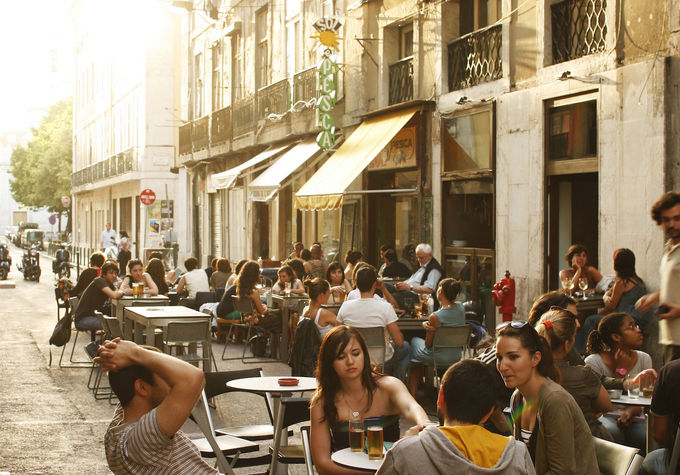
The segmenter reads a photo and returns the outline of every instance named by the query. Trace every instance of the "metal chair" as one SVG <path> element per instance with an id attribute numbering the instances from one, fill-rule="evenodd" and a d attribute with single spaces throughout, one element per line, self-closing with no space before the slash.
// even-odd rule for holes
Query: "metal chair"
<path id="1" fill-rule="evenodd" d="M 302 426 L 301 431 L 302 443 L 304 451 L 305 464 L 307 473 L 307 475 L 314 475 L 313 462 L 311 454 L 310 435 L 310 426 Z"/>
<path id="2" fill-rule="evenodd" d="M 680 458 L 680 423 L 679 425 L 676 434 L 675 438 L 674 443 L 670 457 L 669 467 L 668 474 L 675 474 L 677 471 Z"/>
<path id="3" fill-rule="evenodd" d="M 595 437 L 593 438 L 598 466 L 602 475 L 636 475 L 643 461 L 643 457 L 639 455 L 639 450 Z"/>
<path id="4" fill-rule="evenodd" d="M 176 348 L 181 350 L 175 356 L 190 363 L 198 365 L 198 362 L 203 362 L 203 371 L 207 371 L 210 365 L 209 354 L 211 354 L 210 347 L 210 325 L 209 321 L 200 321 L 192 322 L 176 321 L 168 324 L 163 343 L 167 354 L 172 354 L 172 348 Z M 201 356 L 197 355 L 197 345 L 201 345 Z M 185 354 L 184 350 L 188 350 Z"/>
<path id="5" fill-rule="evenodd" d="M 257 314 L 254 307 L 252 300 L 248 298 L 241 298 L 237 296 L 233 296 L 233 301 L 234 309 L 240 313 L 242 322 L 247 320 L 247 323 L 232 323 L 232 326 L 247 328 L 241 359 L 243 363 L 263 363 L 268 362 L 268 359 L 258 356 L 252 356 L 246 357 L 245 355 L 248 345 L 250 339 L 253 334 L 254 321 Z M 275 357 L 272 361 L 278 361 Z M 247 360 L 255 360 L 253 361 L 245 361 Z"/>
<path id="6" fill-rule="evenodd" d="M 71 353 L 68 359 L 69 363 L 64 363 L 63 360 L 66 348 L 68 345 L 68 341 L 62 348 L 59 361 L 59 368 L 92 368 L 92 363 L 90 359 L 86 360 L 74 360 L 74 354 L 79 334 L 79 333 L 84 332 L 89 334 L 91 330 L 78 330 L 75 326 L 75 319 L 73 319 L 72 326 L 72 337 L 73 343 L 71 346 Z M 79 297 L 69 297 L 68 301 L 69 304 L 72 317 L 75 313 L 80 299 Z M 73 332 L 75 332 L 75 338 L 73 338 Z"/>
<path id="7" fill-rule="evenodd" d="M 301 464 L 305 463 L 304 449 L 302 445 L 283 445 L 282 441 L 283 437 L 282 433 L 284 429 L 288 429 L 289 426 L 310 420 L 309 397 L 281 397 L 280 404 L 275 423 L 275 431 L 274 444 L 271 449 L 272 457 L 269 473 L 277 473 L 276 470 L 278 463 L 293 464 Z"/>
<path id="8" fill-rule="evenodd" d="M 386 347 L 385 328 L 381 326 L 379 327 L 352 327 L 362 335 L 366 343 L 369 353 L 377 368 L 382 372 L 385 361 Z"/>
<path id="9" fill-rule="evenodd" d="M 465 357 L 465 352 L 468 346 L 472 329 L 471 325 L 465 324 L 454 326 L 440 326 L 436 329 L 432 346 L 432 350 L 434 367 L 435 387 L 439 387 L 439 371 L 437 357 L 437 349 L 454 348 L 461 348 L 461 358 Z"/>
<path id="10" fill-rule="evenodd" d="M 57 305 L 57 322 L 60 318 L 60 309 L 64 309 L 65 313 L 69 311 L 69 299 L 64 300 L 64 289 L 59 287 L 60 286 L 55 286 L 55 297 Z"/>

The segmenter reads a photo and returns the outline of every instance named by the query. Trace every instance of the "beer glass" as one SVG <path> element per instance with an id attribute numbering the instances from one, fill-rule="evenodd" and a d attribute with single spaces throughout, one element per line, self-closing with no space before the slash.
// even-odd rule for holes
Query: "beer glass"
<path id="1" fill-rule="evenodd" d="M 350 448 L 352 452 L 362 452 L 364 445 L 364 427 L 363 420 L 359 419 L 354 420 L 349 420 L 349 440 Z"/>
<path id="2" fill-rule="evenodd" d="M 369 459 L 374 460 L 382 459 L 383 455 L 383 430 L 381 426 L 369 426 L 367 429 L 367 439 L 368 453 Z"/>
<path id="3" fill-rule="evenodd" d="M 286 297 L 290 297 L 291 293 L 291 282 L 285 282 L 285 295 Z"/>

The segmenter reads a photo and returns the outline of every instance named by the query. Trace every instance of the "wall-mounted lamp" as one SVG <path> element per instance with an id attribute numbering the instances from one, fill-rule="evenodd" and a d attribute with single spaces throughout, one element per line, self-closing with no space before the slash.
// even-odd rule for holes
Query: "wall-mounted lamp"
<path id="1" fill-rule="evenodd" d="M 572 78 L 571 72 L 567 70 L 557 77 L 557 80 L 564 81 Z"/>
<path id="2" fill-rule="evenodd" d="M 455 102 L 459 105 L 463 105 L 470 102 L 472 101 L 466 96 L 462 96 Z"/>

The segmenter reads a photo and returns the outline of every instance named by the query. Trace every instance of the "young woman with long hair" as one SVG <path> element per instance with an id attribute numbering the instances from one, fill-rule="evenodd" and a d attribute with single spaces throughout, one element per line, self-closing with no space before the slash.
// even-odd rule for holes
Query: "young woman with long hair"
<path id="1" fill-rule="evenodd" d="M 303 311 L 302 316 L 312 319 L 319 330 L 320 334 L 322 340 L 333 327 L 338 325 L 336 318 L 336 314 L 322 307 L 327 303 L 331 293 L 329 285 L 326 280 L 319 278 L 314 279 L 305 281 L 304 285 L 310 298 L 310 303 Z"/>
<path id="2" fill-rule="evenodd" d="M 599 473 L 592 436 L 581 410 L 571 395 L 559 385 L 560 374 L 555 364 L 548 344 L 527 321 L 506 322 L 497 328 L 498 337 L 496 347 L 497 367 L 506 386 L 515 390 L 511 400 L 511 409 L 513 417 L 513 433 L 515 437 L 525 442 L 534 461 L 537 473 Z"/>
<path id="3" fill-rule="evenodd" d="M 269 309 L 262 302 L 260 298 L 260 294 L 256 286 L 260 277 L 260 268 L 257 262 L 250 260 L 243 265 L 236 280 L 236 294 L 239 298 L 252 300 L 254 310 L 261 315 L 266 315 L 269 313 Z"/>
<path id="4" fill-rule="evenodd" d="M 278 269 L 278 279 L 272 288 L 272 292 L 276 294 L 285 294 L 285 283 L 291 283 L 291 293 L 297 294 L 301 295 L 305 293 L 305 290 L 302 282 L 297 278 L 296 273 L 290 265 L 285 265 Z"/>
<path id="5" fill-rule="evenodd" d="M 144 293 L 150 295 L 158 295 L 159 290 L 156 284 L 150 275 L 146 272 L 144 270 L 141 260 L 137 259 L 133 259 L 128 262 L 129 274 L 125 276 L 121 284 L 120 289 L 127 295 L 132 295 L 133 291 L 131 286 L 135 283 L 143 283 L 145 287 Z"/>
<path id="6" fill-rule="evenodd" d="M 399 417 L 403 416 L 416 427 L 409 430 L 408 434 L 421 430 L 428 421 L 426 413 L 411 396 L 402 382 L 395 378 L 377 373 L 372 369 L 366 343 L 358 331 L 344 324 L 334 328 L 327 334 L 320 347 L 316 375 L 319 385 L 311 401 L 311 444 L 312 456 L 317 470 L 321 475 L 332 474 L 354 474 L 365 473 L 346 469 L 334 463 L 331 459 L 332 452 L 349 446 L 348 420 L 363 419 L 365 427 L 378 425 L 383 427 L 384 441 L 396 441 L 399 437 Z"/>
<path id="7" fill-rule="evenodd" d="M 168 284 L 165 277 L 165 269 L 163 263 L 159 258 L 153 258 L 148 261 L 146 268 L 146 271 L 156 285 L 158 289 L 158 294 L 167 296 L 169 289 Z"/>
<path id="8" fill-rule="evenodd" d="M 331 293 L 329 301 L 332 303 L 338 303 L 342 302 L 348 293 L 352 290 L 352 286 L 346 278 L 341 264 L 337 262 L 331 262 L 326 271 L 326 279 L 330 285 L 330 289 Z"/>
<path id="9" fill-rule="evenodd" d="M 569 267 L 560 271 L 559 278 L 563 283 L 568 282 L 573 283 L 574 288 L 578 288 L 579 278 L 584 277 L 588 279 L 588 287 L 593 289 L 602 278 L 601 274 L 596 267 L 589 265 L 588 260 L 587 249 L 584 245 L 578 244 L 573 244 L 568 250 L 565 259 Z"/>

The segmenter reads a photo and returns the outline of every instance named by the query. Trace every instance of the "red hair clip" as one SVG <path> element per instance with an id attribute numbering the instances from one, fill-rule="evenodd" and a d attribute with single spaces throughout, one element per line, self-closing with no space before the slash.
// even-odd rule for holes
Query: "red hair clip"
<path id="1" fill-rule="evenodd" d="M 549 329 L 553 327 L 553 325 L 552 321 L 548 320 L 545 321 L 541 323 L 547 328 L 545 329 Z"/>

